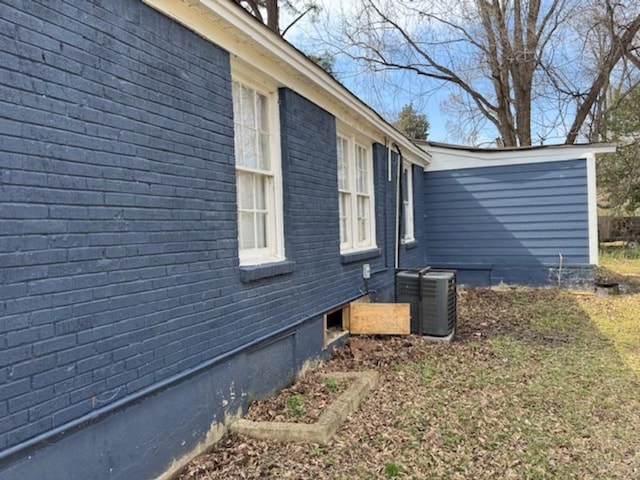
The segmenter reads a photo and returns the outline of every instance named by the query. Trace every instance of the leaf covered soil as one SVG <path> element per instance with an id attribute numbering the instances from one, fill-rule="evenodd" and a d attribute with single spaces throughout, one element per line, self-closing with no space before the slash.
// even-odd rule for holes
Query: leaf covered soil
<path id="1" fill-rule="evenodd" d="M 314 421 L 335 392 L 327 392 L 326 380 L 332 372 L 376 369 L 381 376 L 378 385 L 327 445 L 303 444 L 281 444 L 228 434 L 206 454 L 191 462 L 178 477 L 182 480 L 263 478 L 294 479 L 519 479 L 621 479 L 640 478 L 640 364 L 636 361 L 640 356 L 640 294 L 600 297 L 555 290 L 508 289 L 503 291 L 470 289 L 459 291 L 458 334 L 453 344 L 429 343 L 415 335 L 402 337 L 353 337 L 348 344 L 336 350 L 330 359 L 303 376 L 294 387 L 267 401 L 253 404 L 249 418 L 294 421 Z M 287 411 L 287 399 L 299 394 L 309 400 L 301 405 L 306 412 L 293 419 Z"/>

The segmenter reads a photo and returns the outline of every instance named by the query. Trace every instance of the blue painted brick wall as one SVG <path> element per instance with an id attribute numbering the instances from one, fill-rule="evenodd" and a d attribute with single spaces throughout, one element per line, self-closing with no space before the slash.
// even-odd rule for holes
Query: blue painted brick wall
<path id="1" fill-rule="evenodd" d="M 0 446 L 2 450 L 122 400 L 292 324 L 317 316 L 363 293 L 362 263 L 371 263 L 374 273 L 369 286 L 382 295 L 393 286 L 393 216 L 377 224 L 379 252 L 363 261 L 344 262 L 339 253 L 336 141 L 334 117 L 291 90 L 280 90 L 280 108 L 287 259 L 295 263 L 290 273 L 244 283 L 238 263 L 230 67 L 228 54 L 136 0 L 47 2 L 11 0 L 0 5 L 0 86 L 7 94 L 0 97 L 0 283 Z M 394 180 L 387 182 L 385 148 L 374 144 L 376 211 L 395 208 Z"/>
<path id="2" fill-rule="evenodd" d="M 217 333 L 213 325 L 213 298 L 228 282 L 237 260 L 225 252 L 236 242 L 234 170 L 229 58 L 224 52 L 137 1 L 77 2 L 2 2 L 0 20 L 0 220 L 0 400 L 0 448 L 16 444 L 166 378 L 178 369 L 197 364 L 212 346 L 203 341 L 202 333 Z M 175 360 L 170 354 L 194 348 L 182 354 Z"/>
<path id="3" fill-rule="evenodd" d="M 242 285 L 246 300 L 241 305 L 256 317 L 246 327 L 248 331 L 256 331 L 259 336 L 266 335 L 276 327 L 283 327 L 295 321 L 322 313 L 363 293 L 362 263 L 370 263 L 374 267 L 383 263 L 385 257 L 382 253 L 358 262 L 342 264 L 339 246 L 336 140 L 336 125 L 333 116 L 289 89 L 280 89 L 280 103 L 281 140 L 284 202 L 285 246 L 287 259 L 295 262 L 295 270 L 289 274 Z M 382 208 L 386 202 L 384 187 L 386 173 L 380 173 L 386 166 L 377 153 L 380 146 L 374 146 L 376 208 Z M 373 279 L 371 288 L 382 288 L 389 284 L 389 271 Z M 383 246 L 385 229 L 381 221 L 376 232 L 378 244 Z"/>

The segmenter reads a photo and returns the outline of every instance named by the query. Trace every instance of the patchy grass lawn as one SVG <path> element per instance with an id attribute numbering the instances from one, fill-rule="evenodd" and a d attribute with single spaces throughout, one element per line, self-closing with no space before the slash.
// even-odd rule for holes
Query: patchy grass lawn
<path id="1" fill-rule="evenodd" d="M 619 242 L 615 242 L 603 246 L 600 251 L 600 264 L 603 268 L 621 275 L 640 275 L 640 245 L 627 246 Z"/>
<path id="2" fill-rule="evenodd" d="M 377 368 L 381 376 L 379 385 L 347 421 L 329 445 L 282 445 L 235 436 L 226 437 L 208 454 L 191 463 L 180 479 L 276 478 L 345 480 L 350 479 L 625 479 L 640 478 L 640 387 L 638 358 L 640 347 L 640 295 L 595 297 L 554 290 L 469 290 L 459 293 L 459 339 L 451 344 L 427 344 L 417 337 L 364 338 L 369 347 L 356 352 L 345 346 L 322 369 L 330 370 Z"/>
<path id="3" fill-rule="evenodd" d="M 602 334 L 608 338 L 629 367 L 633 369 L 640 374 L 640 293 L 636 293 L 629 295 L 612 295 L 601 297 L 586 297 L 581 299 L 580 303 Z M 640 255 L 636 255 L 635 248 L 631 250 L 631 258 L 626 258 L 624 251 L 604 252 L 601 256 L 601 268 L 600 275 L 610 280 L 626 285 L 626 288 L 636 292 L 640 292 Z"/>

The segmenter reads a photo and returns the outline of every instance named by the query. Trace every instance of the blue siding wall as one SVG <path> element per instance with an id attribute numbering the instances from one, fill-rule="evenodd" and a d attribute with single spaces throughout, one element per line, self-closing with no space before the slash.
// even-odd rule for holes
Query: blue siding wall
<path id="1" fill-rule="evenodd" d="M 227 53 L 136 0 L 47 2 L 10 0 L 0 5 L 0 191 L 0 478 L 45 478 L 51 470 L 60 478 L 151 478 L 206 438 L 209 426 L 246 407 L 249 398 L 262 396 L 289 381 L 304 361 L 322 355 L 322 314 L 362 295 L 368 287 L 381 299 L 391 299 L 393 288 L 394 215 L 380 215 L 395 210 L 395 177 L 387 183 L 385 148 L 373 145 L 378 249 L 354 256 L 340 256 L 339 245 L 335 120 L 330 114 L 286 88 L 279 91 L 284 192 L 286 264 L 257 272 L 238 267 L 230 65 Z M 371 263 L 373 274 L 368 286 L 362 281 L 362 263 Z M 82 457 L 82 466 L 68 459 Z"/>
<path id="2" fill-rule="evenodd" d="M 474 284 L 497 284 L 501 282 L 532 285 L 557 284 L 561 254 L 566 279 L 572 282 L 586 279 L 589 275 L 588 214 L 586 160 L 491 167 L 425 173 L 424 190 L 426 260 L 430 266 L 459 269 L 458 280 Z M 574 279 L 572 269 L 581 272 Z"/>

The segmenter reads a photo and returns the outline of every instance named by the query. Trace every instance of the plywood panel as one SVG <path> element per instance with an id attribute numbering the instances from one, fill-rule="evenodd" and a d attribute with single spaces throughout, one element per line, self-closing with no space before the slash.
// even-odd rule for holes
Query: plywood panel
<path id="1" fill-rule="evenodd" d="M 349 330 L 351 334 L 371 334 L 394 335 L 410 334 L 410 304 L 406 303 L 352 303 L 350 307 L 350 325 Z"/>

